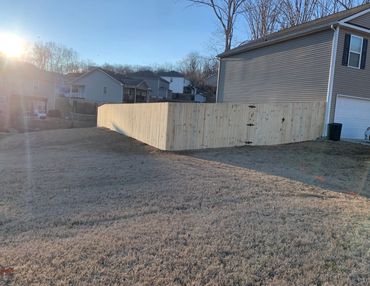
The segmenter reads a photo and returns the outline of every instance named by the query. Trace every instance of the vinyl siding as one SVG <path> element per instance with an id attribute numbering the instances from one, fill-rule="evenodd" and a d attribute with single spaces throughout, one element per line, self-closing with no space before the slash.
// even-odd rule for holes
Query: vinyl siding
<path id="1" fill-rule="evenodd" d="M 185 81 L 186 80 L 182 77 L 168 77 L 162 76 L 162 78 L 169 82 L 169 89 L 172 90 L 172 93 L 184 93 Z"/>
<path id="2" fill-rule="evenodd" d="M 352 24 L 366 28 L 370 29 L 370 13 L 368 13 L 356 18 L 349 22 L 351 24 Z"/>
<path id="3" fill-rule="evenodd" d="M 27 66 L 18 65 L 20 66 L 11 66 L 6 69 L 0 69 L 0 96 L 4 96 L 9 98 L 13 95 L 39 97 L 44 97 L 47 101 L 47 106 L 48 110 L 56 108 L 55 107 L 56 88 L 63 85 L 63 79 L 62 75 L 47 72 L 34 68 L 31 70 L 27 70 Z"/>
<path id="4" fill-rule="evenodd" d="M 168 95 L 169 87 L 169 83 L 166 82 L 156 78 L 149 78 L 134 76 L 134 78 L 137 78 L 145 80 L 149 88 L 151 89 L 150 94 L 150 98 L 153 99 L 166 99 Z"/>
<path id="5" fill-rule="evenodd" d="M 367 59 L 366 66 L 364 70 L 347 67 L 342 65 L 342 59 L 344 47 L 344 39 L 346 33 L 364 37 L 370 39 L 369 35 L 364 33 L 349 30 L 341 28 L 338 39 L 338 45 L 336 65 L 333 90 L 331 114 L 330 120 L 333 121 L 334 119 L 334 113 L 336 101 L 337 94 L 359 97 L 370 98 L 370 44 L 367 51 Z"/>
<path id="6" fill-rule="evenodd" d="M 331 52 L 331 46 L 333 35 L 331 30 L 321 32 L 284 42 L 250 51 L 221 60 L 219 94 L 219 102 L 251 102 L 255 103 L 278 102 L 289 102 L 304 101 L 325 100 L 327 91 Z"/>
<path id="7" fill-rule="evenodd" d="M 123 103 L 123 86 L 118 82 L 100 70 L 96 70 L 89 74 L 74 82 L 73 85 L 79 85 L 84 86 L 84 90 L 83 95 L 87 101 L 99 103 Z M 104 95 L 104 87 L 108 88 L 107 89 L 107 93 Z"/>

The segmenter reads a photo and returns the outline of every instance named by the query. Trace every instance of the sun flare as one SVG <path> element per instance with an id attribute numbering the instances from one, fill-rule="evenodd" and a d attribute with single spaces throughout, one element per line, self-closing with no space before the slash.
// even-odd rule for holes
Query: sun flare
<path id="1" fill-rule="evenodd" d="M 25 45 L 23 40 L 15 34 L 3 33 L 0 32 L 0 55 L 1 53 L 8 57 L 12 57 L 15 58 L 20 57 L 24 53 Z"/>

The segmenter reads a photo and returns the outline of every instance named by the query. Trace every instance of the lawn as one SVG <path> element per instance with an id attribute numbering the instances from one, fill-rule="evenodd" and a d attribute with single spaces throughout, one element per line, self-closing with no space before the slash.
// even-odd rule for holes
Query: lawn
<path id="1" fill-rule="evenodd" d="M 59 285 L 266 285 L 370 285 L 370 147 L 346 142 L 312 142 L 271 147 L 250 147 L 171 153 L 159 151 L 119 134 L 94 128 L 46 131 L 11 135 L 0 139 L 0 265 L 8 272 L 0 277 L 0 285 L 23 285 L 36 284 Z"/>

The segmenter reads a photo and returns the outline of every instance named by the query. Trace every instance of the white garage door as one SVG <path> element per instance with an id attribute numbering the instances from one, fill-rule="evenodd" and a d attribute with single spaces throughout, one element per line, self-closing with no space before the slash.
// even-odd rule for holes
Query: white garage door
<path id="1" fill-rule="evenodd" d="M 364 139 L 365 132 L 370 125 L 370 100 L 351 97 L 342 96 L 338 95 L 336 104 L 335 115 L 335 122 L 344 124 L 343 125 L 342 133 L 341 138 L 358 139 Z"/>

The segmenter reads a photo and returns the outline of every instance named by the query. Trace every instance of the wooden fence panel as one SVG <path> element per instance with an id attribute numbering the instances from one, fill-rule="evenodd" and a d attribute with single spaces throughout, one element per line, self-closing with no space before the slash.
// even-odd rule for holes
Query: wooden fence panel
<path id="1" fill-rule="evenodd" d="M 98 115 L 97 126 L 107 128 L 138 140 L 162 150 L 166 150 L 168 105 L 167 103 L 153 103 L 149 104 L 108 104 L 98 107 Z"/>
<path id="2" fill-rule="evenodd" d="M 229 103 L 217 104 L 171 103 L 121 104 L 104 105 L 98 108 L 98 127 L 105 127 L 141 141 L 160 149 L 170 151 L 252 145 L 273 145 L 313 140 L 321 136 L 323 130 L 325 107 L 325 102 L 300 102 L 296 103 L 248 104 Z"/>

